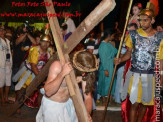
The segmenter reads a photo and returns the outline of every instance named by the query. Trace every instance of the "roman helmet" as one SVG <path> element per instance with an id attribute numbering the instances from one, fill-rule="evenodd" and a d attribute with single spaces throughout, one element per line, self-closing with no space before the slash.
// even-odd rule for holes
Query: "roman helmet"
<path id="1" fill-rule="evenodd" d="M 158 8 L 158 1 L 156 0 L 157 1 L 151 0 L 150 1 L 149 3 L 148 1 L 146 8 L 141 11 L 139 15 L 146 15 L 152 18 L 156 17 L 158 13 L 159 9 Z"/>
<path id="2" fill-rule="evenodd" d="M 40 41 L 43 42 L 50 42 L 49 29 L 48 25 L 44 28 L 46 28 L 44 34 L 43 33 L 40 37 Z"/>

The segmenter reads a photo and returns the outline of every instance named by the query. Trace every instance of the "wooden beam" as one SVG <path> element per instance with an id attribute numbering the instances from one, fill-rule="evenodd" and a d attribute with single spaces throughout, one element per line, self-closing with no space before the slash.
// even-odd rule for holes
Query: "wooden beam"
<path id="1" fill-rule="evenodd" d="M 55 43 L 57 50 L 60 61 L 64 62 L 65 64 L 65 58 L 63 53 L 62 48 L 61 48 L 64 41 L 63 40 L 63 36 L 62 36 L 60 27 L 58 21 L 57 17 L 52 17 L 47 19 L 49 19 L 49 21 L 52 32 L 53 37 L 55 41 Z M 71 96 L 75 95 L 75 91 L 74 91 L 70 76 L 68 74 L 66 77 L 67 80 L 66 80 L 69 90 Z M 50 14 L 51 13 L 55 14 L 55 12 L 52 1 L 50 0 L 44 0 L 44 1 L 49 3 L 50 4 L 51 2 L 51 6 L 46 6 L 47 12 L 48 13 Z"/>
<path id="2" fill-rule="evenodd" d="M 85 18 L 73 33 L 67 40 L 63 46 L 62 48 L 64 49 L 64 53 L 65 53 L 69 54 L 78 44 L 96 25 L 102 20 L 104 19 L 104 17 L 108 15 L 114 8 L 116 4 L 114 0 L 102 0 L 98 6 Z"/>

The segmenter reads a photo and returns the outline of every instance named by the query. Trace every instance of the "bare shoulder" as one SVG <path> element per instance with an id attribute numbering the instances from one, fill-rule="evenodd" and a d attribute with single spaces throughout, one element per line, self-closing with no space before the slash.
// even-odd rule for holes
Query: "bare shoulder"
<path id="1" fill-rule="evenodd" d="M 56 78 L 59 73 L 60 73 L 62 69 L 62 65 L 61 65 L 60 61 L 56 61 L 52 63 L 49 70 L 47 81 L 47 83 L 51 82 L 52 80 Z"/>
<path id="2" fill-rule="evenodd" d="M 54 72 L 58 73 L 61 72 L 62 68 L 62 63 L 61 65 L 60 61 L 56 61 L 51 64 L 49 72 Z"/>

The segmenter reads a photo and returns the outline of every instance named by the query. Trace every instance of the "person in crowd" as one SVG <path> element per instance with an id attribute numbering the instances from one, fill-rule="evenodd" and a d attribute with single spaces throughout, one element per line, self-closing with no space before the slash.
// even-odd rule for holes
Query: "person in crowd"
<path id="1" fill-rule="evenodd" d="M 15 75 L 17 71 L 18 71 L 21 64 L 24 60 L 25 55 L 32 44 L 34 44 L 35 46 L 36 42 L 35 40 L 32 36 L 24 25 L 23 25 L 21 29 L 19 26 L 17 33 L 17 38 L 15 42 L 13 52 L 14 52 L 13 57 L 13 75 Z"/>
<path id="2" fill-rule="evenodd" d="M 11 55 L 12 54 L 11 56 L 13 57 L 14 50 L 13 52 L 14 46 L 14 35 L 12 29 L 13 28 L 7 27 L 6 29 L 5 38 L 7 38 L 10 42 Z M 14 85 L 11 79 L 11 85 L 10 90 L 14 91 Z M 11 75 L 11 77 L 12 77 L 12 76 Z"/>
<path id="3" fill-rule="evenodd" d="M 119 49 L 119 45 L 121 40 L 122 33 L 121 32 L 117 32 L 117 30 L 114 35 L 115 44 L 115 48 L 118 50 Z"/>
<path id="4" fill-rule="evenodd" d="M 40 44 L 37 46 L 35 46 L 30 49 L 28 57 L 24 64 L 24 65 L 13 77 L 13 81 L 15 82 L 19 81 L 18 82 L 15 87 L 15 88 L 17 95 L 17 99 L 19 99 L 19 95 L 25 91 L 25 89 L 29 86 L 32 81 L 39 73 L 44 66 L 45 65 L 52 54 L 52 51 L 50 47 L 49 49 L 50 37 L 49 38 L 48 34 L 42 34 L 40 40 Z M 39 89 L 44 85 L 42 84 L 39 88 L 35 90 L 35 91 L 30 97 L 30 98 L 26 100 L 24 104 L 28 106 L 28 107 L 35 108 L 39 107 L 41 99 L 41 95 Z M 17 112 L 18 115 L 20 115 L 20 108 Z"/>
<path id="5" fill-rule="evenodd" d="M 137 30 L 138 28 L 137 24 L 135 23 L 131 23 L 128 25 L 128 29 L 126 30 L 130 31 L 133 30 Z"/>
<path id="6" fill-rule="evenodd" d="M 117 66 L 117 72 L 115 76 L 116 78 L 116 83 L 114 97 L 115 103 L 121 104 L 121 99 L 120 94 L 123 83 L 123 75 L 125 63 L 122 64 Z M 116 40 L 120 40 L 118 41 L 116 41 L 116 49 L 118 50 L 119 49 L 119 45 L 120 41 L 121 41 L 121 33 L 116 33 L 115 36 L 118 37 L 114 39 Z M 120 55 L 120 58 L 126 51 L 125 44 L 123 44 Z M 119 42 L 118 44 L 117 42 Z"/>
<path id="7" fill-rule="evenodd" d="M 41 34 L 37 32 L 34 37 L 35 37 L 36 45 L 39 45 L 40 43 L 40 38 Z"/>
<path id="8" fill-rule="evenodd" d="M 63 23 L 61 27 L 61 31 L 63 36 L 64 42 L 67 40 L 72 33 L 73 32 L 69 32 L 67 31 L 68 27 L 66 23 Z"/>
<path id="9" fill-rule="evenodd" d="M 140 28 L 139 17 L 139 13 L 141 12 L 142 8 L 142 4 L 141 3 L 138 3 L 134 4 L 134 5 L 132 9 L 133 14 L 129 20 L 129 24 L 134 23 L 136 23 L 138 27 L 139 28 Z"/>
<path id="10" fill-rule="evenodd" d="M 70 18 L 69 14 L 71 13 L 68 11 L 63 11 L 63 14 L 65 18 L 64 23 L 66 23 L 68 27 L 67 28 L 67 33 L 72 32 L 73 33 L 76 29 L 75 23 L 74 22 L 72 18 Z"/>
<path id="11" fill-rule="evenodd" d="M 96 55 L 97 58 L 99 58 L 98 52 L 99 44 L 98 46 L 98 41 L 95 36 L 95 32 L 96 31 L 92 30 L 89 35 L 89 37 L 85 40 L 84 44 L 85 42 L 85 49 L 95 55 Z"/>
<path id="12" fill-rule="evenodd" d="M 163 24 L 157 24 L 156 28 L 158 32 L 159 31 L 163 31 Z"/>
<path id="13" fill-rule="evenodd" d="M 115 24 L 114 29 L 117 33 L 121 33 L 121 32 L 118 26 L 119 26 L 119 24 L 117 20 L 114 24 Z"/>
<path id="14" fill-rule="evenodd" d="M 95 55 L 98 60 L 99 58 L 98 50 L 99 46 L 98 41 L 95 36 L 95 31 L 93 30 L 89 33 L 89 37 L 85 40 L 84 45 L 85 43 L 85 50 L 86 50 Z M 95 110 L 96 109 L 95 102 L 97 98 L 97 94 L 96 96 L 97 92 L 97 85 L 98 75 L 98 71 L 94 72 L 96 73 L 95 86 L 94 96 L 93 103 L 93 110 Z"/>
<path id="15" fill-rule="evenodd" d="M 12 101 L 8 100 L 9 88 L 10 90 L 11 82 L 12 66 L 12 58 L 10 46 L 10 42 L 6 37 L 5 39 L 5 34 L 6 32 L 4 26 L 0 25 L 0 91 L 1 101 L 1 105 L 4 106 L 8 103 L 13 103 Z"/>
<path id="16" fill-rule="evenodd" d="M 101 43 L 99 49 L 100 64 L 99 71 L 99 75 L 97 91 L 102 97 L 102 101 L 103 105 L 105 105 L 107 96 L 108 95 L 109 87 L 110 85 L 113 72 L 114 64 L 113 65 L 113 60 L 117 52 L 117 49 L 115 47 L 115 42 L 113 42 L 114 38 L 114 30 L 110 29 L 111 30 L 107 29 L 109 30 L 104 31 L 104 36 L 102 38 L 103 41 Z M 115 83 L 114 81 L 113 88 L 111 94 L 114 95 Z M 112 97 L 111 98 L 112 100 Z"/>

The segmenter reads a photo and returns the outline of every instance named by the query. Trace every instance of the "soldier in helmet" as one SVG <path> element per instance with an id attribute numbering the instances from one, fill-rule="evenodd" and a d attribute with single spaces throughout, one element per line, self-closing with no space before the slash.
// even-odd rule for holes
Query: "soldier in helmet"
<path id="1" fill-rule="evenodd" d="M 153 30 L 152 24 L 154 24 L 155 20 L 155 14 L 153 10 L 148 8 L 142 10 L 139 16 L 139 20 L 140 22 L 141 28 L 137 29 L 138 30 L 129 31 L 129 35 L 127 37 L 125 42 L 128 49 L 126 53 L 123 57 L 119 58 L 115 58 L 115 64 L 118 65 L 118 64 L 128 60 L 131 56 L 131 67 L 128 71 L 126 75 L 124 87 L 121 95 L 122 101 L 126 99 L 127 95 L 128 96 L 131 103 L 130 113 L 129 118 L 129 122 L 142 122 L 143 119 L 147 109 L 147 106 L 153 106 L 154 104 L 155 81 L 159 79 L 159 85 L 162 86 L 163 84 L 163 77 L 162 71 L 163 73 L 163 66 L 162 68 L 163 62 L 163 32 L 157 32 L 154 28 Z M 155 68 L 159 67 L 156 65 L 160 65 L 159 68 L 160 72 L 159 76 L 155 71 Z M 156 77 L 161 76 L 158 78 Z M 158 62 L 160 63 L 155 63 Z"/>
<path id="2" fill-rule="evenodd" d="M 19 81 L 18 82 L 15 87 L 15 91 L 16 90 L 18 95 L 16 96 L 19 96 L 19 93 L 25 90 L 29 85 L 32 81 L 36 75 L 38 75 L 41 70 L 43 67 L 45 65 L 52 54 L 52 52 L 53 52 L 51 48 L 49 48 L 50 42 L 50 38 L 48 34 L 46 33 L 42 35 L 41 34 L 40 40 L 40 44 L 37 46 L 35 46 L 30 49 L 28 57 L 24 64 L 24 65 L 17 73 L 13 78 L 14 83 L 15 82 Z M 25 101 L 25 105 L 32 108 L 39 107 L 39 103 L 40 104 L 38 101 L 39 91 L 37 88 L 36 91 L 32 94 L 30 98 Z"/>
<path id="3" fill-rule="evenodd" d="M 8 100 L 9 88 L 10 90 L 11 82 L 12 66 L 12 59 L 10 46 L 10 42 L 6 37 L 5 39 L 5 34 L 6 32 L 4 26 L 0 25 L 0 91 L 1 105 L 4 106 L 8 104 L 6 103 L 13 103 L 12 101 Z"/>

